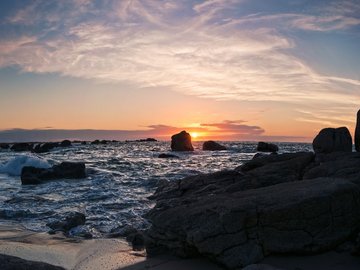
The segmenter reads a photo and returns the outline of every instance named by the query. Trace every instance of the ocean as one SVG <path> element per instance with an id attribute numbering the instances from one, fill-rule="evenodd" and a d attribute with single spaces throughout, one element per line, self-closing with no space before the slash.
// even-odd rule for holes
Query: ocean
<path id="1" fill-rule="evenodd" d="M 195 152 L 170 152 L 170 142 L 112 142 L 105 145 L 87 145 L 75 144 L 67 148 L 55 148 L 48 153 L 36 154 L 25 152 L 13 152 L 9 150 L 0 150 L 0 224 L 17 224 L 34 231 L 50 231 L 46 224 L 52 221 L 61 219 L 66 213 L 74 211 L 83 212 L 86 216 L 86 224 L 77 230 L 90 232 L 95 237 L 100 238 L 129 226 L 139 229 L 146 229 L 149 225 L 143 215 L 155 204 L 147 198 L 156 190 L 159 181 L 172 181 L 196 174 L 213 172 L 226 169 L 233 169 L 255 156 L 257 142 L 219 142 L 227 147 L 226 151 L 201 151 L 202 141 L 193 142 Z M 79 180 L 56 180 L 37 185 L 22 186 L 20 179 L 21 168 L 26 165 L 32 165 L 40 167 L 47 167 L 63 161 L 85 161 L 87 170 L 87 178 Z M 305 151 L 312 151 L 312 144 L 300 143 L 276 143 L 280 149 L 279 153 Z M 179 159 L 162 159 L 157 157 L 161 153 L 169 153 L 177 155 Z"/>

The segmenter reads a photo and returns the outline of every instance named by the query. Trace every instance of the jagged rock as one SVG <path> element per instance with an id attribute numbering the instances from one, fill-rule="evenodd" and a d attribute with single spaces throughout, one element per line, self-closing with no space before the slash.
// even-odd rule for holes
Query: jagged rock
<path id="1" fill-rule="evenodd" d="M 21 174 L 21 180 L 23 185 L 30 184 L 37 184 L 41 183 L 46 180 L 65 179 L 78 179 L 86 177 L 85 167 L 85 163 L 81 162 L 62 162 L 61 164 L 55 165 L 51 168 L 39 168 L 28 166 L 23 167 Z"/>
<path id="2" fill-rule="evenodd" d="M 64 220 L 56 221 L 51 222 L 47 224 L 46 225 L 54 231 L 60 231 L 67 232 L 71 230 L 73 228 L 80 225 L 84 225 L 86 220 L 86 218 L 84 214 L 79 212 L 70 212 L 72 213 L 68 213 L 65 217 Z"/>
<path id="3" fill-rule="evenodd" d="M 277 145 L 270 143 L 263 142 L 259 142 L 257 146 L 257 151 L 262 152 L 277 152 L 279 149 Z"/>
<path id="4" fill-rule="evenodd" d="M 172 141 L 171 142 L 171 149 L 174 151 L 194 151 L 194 149 L 191 142 L 191 138 L 190 134 L 185 131 L 181 131 L 180 133 L 176 134 L 171 137 Z"/>
<path id="5" fill-rule="evenodd" d="M 328 153 L 341 151 L 344 152 L 352 152 L 352 140 L 351 135 L 349 131 L 346 127 L 341 127 L 339 128 L 326 128 L 321 130 L 318 135 L 314 138 L 313 143 L 313 148 L 316 153 Z"/>
<path id="6" fill-rule="evenodd" d="M 6 143 L 0 143 L 0 149 L 9 149 L 10 147 L 10 145 Z"/>
<path id="7" fill-rule="evenodd" d="M 42 262 L 32 261 L 26 260 L 21 258 L 8 255 L 0 254 L 0 269 L 3 270 L 56 270 L 66 270 L 60 266 L 56 266 L 52 265 Z"/>
<path id="8" fill-rule="evenodd" d="M 175 155 L 162 153 L 163 154 L 159 154 L 158 157 L 159 158 L 179 158 L 179 157 Z"/>
<path id="9" fill-rule="evenodd" d="M 354 144 L 355 142 L 355 148 L 357 152 L 360 152 L 360 109 L 357 114 L 357 119 L 355 131 Z"/>
<path id="10" fill-rule="evenodd" d="M 29 143 L 16 143 L 12 145 L 10 149 L 16 152 L 29 151 L 31 151 L 33 147 L 33 145 Z"/>
<path id="11" fill-rule="evenodd" d="M 203 143 L 203 150 L 206 151 L 217 151 L 226 150 L 228 149 L 224 146 L 214 141 L 207 141 Z"/>
<path id="12" fill-rule="evenodd" d="M 207 176 L 207 182 L 201 184 L 196 183 L 199 179 L 194 178 L 187 185 L 189 189 L 182 190 L 182 181 L 176 185 L 171 185 L 172 191 L 164 189 L 156 196 L 157 204 L 147 215 L 152 225 L 148 232 L 146 245 L 148 254 L 153 255 L 161 252 L 170 251 L 180 256 L 187 257 L 201 254 L 231 269 L 242 267 L 259 261 L 265 256 L 273 253 L 280 254 L 312 254 L 333 248 L 345 240 L 360 228 L 360 188 L 354 184 L 343 179 L 320 178 L 316 179 L 284 183 L 261 188 L 238 191 L 227 191 L 216 192 L 222 185 L 241 180 L 241 175 L 237 180 L 234 173 L 226 172 L 226 176 L 222 177 L 217 176 L 221 184 L 217 184 L 213 174 Z"/>
<path id="13" fill-rule="evenodd" d="M 72 145 L 70 140 L 64 140 L 60 143 L 60 147 L 68 147 Z"/>

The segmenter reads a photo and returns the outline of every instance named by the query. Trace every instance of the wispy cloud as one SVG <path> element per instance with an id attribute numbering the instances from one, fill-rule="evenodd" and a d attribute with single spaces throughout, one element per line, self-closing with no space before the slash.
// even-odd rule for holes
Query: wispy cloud
<path id="1" fill-rule="evenodd" d="M 345 29 L 360 24 L 360 19 L 349 13 L 354 6 L 354 2 L 347 1 L 340 13 L 335 13 L 336 4 L 330 5 L 327 15 L 285 13 L 275 14 L 230 15 L 226 12 L 232 9 L 240 9 L 243 1 L 234 1 L 212 0 L 194 3 L 190 1 L 154 1 L 138 0 L 108 1 L 99 7 L 90 1 L 66 1 L 40 8 L 46 2 L 38 0 L 28 5 L 8 19 L 10 24 L 39 24 L 46 22 L 47 27 L 41 31 L 0 40 L 0 66 L 18 65 L 23 71 L 41 73 L 54 72 L 64 75 L 110 82 L 129 82 L 141 87 L 163 87 L 186 94 L 221 100 L 274 101 L 298 103 L 297 104 L 321 100 L 323 104 L 335 102 L 345 104 L 360 98 L 360 81 L 353 78 L 321 74 L 300 58 L 291 53 L 297 49 L 296 41 L 284 32 L 284 28 L 301 29 L 308 31 L 329 31 Z"/>

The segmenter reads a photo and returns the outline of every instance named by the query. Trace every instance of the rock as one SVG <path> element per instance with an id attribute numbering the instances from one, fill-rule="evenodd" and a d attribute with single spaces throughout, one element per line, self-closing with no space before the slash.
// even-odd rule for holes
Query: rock
<path id="1" fill-rule="evenodd" d="M 157 142 L 157 140 L 153 138 L 148 138 L 144 139 L 136 140 L 139 142 Z"/>
<path id="2" fill-rule="evenodd" d="M 179 158 L 179 157 L 175 155 L 162 153 L 163 154 L 159 154 L 158 157 L 159 158 Z"/>
<path id="3" fill-rule="evenodd" d="M 125 226 L 113 228 L 107 236 L 108 237 L 110 238 L 115 237 L 129 237 L 129 241 L 130 243 L 132 239 L 132 235 L 134 235 L 139 232 L 138 231 L 138 230 L 133 227 L 129 225 L 127 225 Z"/>
<path id="4" fill-rule="evenodd" d="M 326 128 L 321 130 L 318 135 L 314 138 L 313 143 L 313 148 L 316 153 L 328 153 L 341 151 L 342 152 L 352 152 L 352 140 L 351 135 L 349 131 L 346 127 L 342 127 L 338 128 Z"/>
<path id="5" fill-rule="evenodd" d="M 32 144 L 28 143 L 16 143 L 12 145 L 10 149 L 16 152 L 29 151 L 31 151 L 33 146 Z"/>
<path id="6" fill-rule="evenodd" d="M 49 143 L 39 144 L 35 145 L 33 149 L 32 148 L 32 152 L 39 153 L 43 153 L 48 152 L 52 149 L 58 147 L 59 147 L 59 143 L 55 143 L 47 142 Z"/>
<path id="7" fill-rule="evenodd" d="M 87 142 L 86 141 L 82 141 L 81 144 L 82 145 L 87 145 Z"/>
<path id="8" fill-rule="evenodd" d="M 3 270 L 56 270 L 66 270 L 60 266 L 56 266 L 52 265 L 42 262 L 35 261 L 31 261 L 16 257 L 8 255 L 0 254 L 0 269 Z"/>
<path id="9" fill-rule="evenodd" d="M 253 265 L 248 265 L 248 266 L 242 269 L 243 270 L 282 270 L 282 269 L 274 267 L 269 265 L 263 264 L 251 264 Z"/>
<path id="10" fill-rule="evenodd" d="M 144 250 L 145 246 L 145 239 L 143 234 L 139 232 L 136 233 L 127 237 L 127 239 L 131 244 L 134 251 L 139 251 Z"/>
<path id="11" fill-rule="evenodd" d="M 86 177 L 85 167 L 85 163 L 81 162 L 62 162 L 61 164 L 55 165 L 51 168 L 39 168 L 28 166 L 23 167 L 21 174 L 21 180 L 23 185 L 30 184 L 38 184 L 48 180 L 63 179 L 78 179 Z"/>
<path id="12" fill-rule="evenodd" d="M 226 150 L 228 149 L 224 146 L 214 141 L 207 141 L 203 143 L 203 150 L 206 151 L 217 151 Z"/>
<path id="13" fill-rule="evenodd" d="M 265 256 L 272 254 L 313 254 L 329 250 L 344 242 L 360 228 L 360 187 L 344 179 L 321 178 L 292 182 L 286 182 L 270 186 L 255 189 L 250 186 L 240 191 L 226 189 L 222 186 L 241 181 L 243 175 L 236 176 L 235 172 L 225 172 L 221 174 L 210 174 L 202 178 L 205 182 L 199 183 L 199 179 L 194 178 L 186 183 L 188 189 L 184 190 L 183 181 L 171 185 L 168 189 L 163 189 L 156 197 L 156 205 L 146 216 L 150 221 L 152 225 L 147 232 L 146 248 L 149 256 L 164 252 L 171 252 L 179 256 L 186 257 L 201 255 L 206 256 L 230 269 L 239 268 L 258 262 Z"/>
<path id="14" fill-rule="evenodd" d="M 109 142 L 106 140 L 101 140 L 100 143 L 101 144 L 105 145 L 106 144 Z"/>
<path id="15" fill-rule="evenodd" d="M 72 145 L 70 140 L 64 140 L 60 143 L 60 147 L 70 147 Z"/>
<path id="16" fill-rule="evenodd" d="M 259 142 L 257 146 L 257 151 L 262 152 L 277 152 L 279 149 L 277 145 L 270 143 L 263 142 Z"/>
<path id="17" fill-rule="evenodd" d="M 94 141 L 90 143 L 93 145 L 95 145 L 100 144 L 100 140 L 94 140 Z"/>
<path id="18" fill-rule="evenodd" d="M 86 218 L 84 214 L 79 212 L 70 212 L 65 216 L 64 220 L 58 221 L 54 221 L 47 224 L 46 225 L 54 231 L 60 231 L 67 232 L 71 230 L 71 229 L 80 225 L 84 225 L 85 224 Z"/>
<path id="19" fill-rule="evenodd" d="M 354 250 L 353 249 L 352 254 L 356 256 L 360 256 L 360 233 L 359 233 L 356 239 Z"/>
<path id="20" fill-rule="evenodd" d="M 9 149 L 10 147 L 10 145 L 6 143 L 0 143 L 0 149 Z"/>
<path id="21" fill-rule="evenodd" d="M 185 131 L 181 131 L 180 133 L 176 134 L 171 137 L 171 147 L 172 151 L 194 151 L 194 149 L 191 142 L 191 138 L 190 134 Z"/>
<path id="22" fill-rule="evenodd" d="M 357 119 L 355 131 L 355 139 L 354 137 L 355 148 L 357 152 L 360 152 L 360 109 L 357 114 Z"/>

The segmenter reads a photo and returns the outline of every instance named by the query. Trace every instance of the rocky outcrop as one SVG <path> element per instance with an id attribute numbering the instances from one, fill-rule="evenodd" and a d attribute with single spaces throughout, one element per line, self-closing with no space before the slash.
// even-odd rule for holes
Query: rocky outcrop
<path id="1" fill-rule="evenodd" d="M 58 231 L 62 231 L 66 233 L 71 230 L 71 229 L 80 225 L 84 225 L 86 220 L 86 218 L 84 214 L 79 212 L 70 212 L 65 216 L 63 220 L 58 220 L 51 222 L 47 224 L 45 224 L 55 232 Z"/>
<path id="2" fill-rule="evenodd" d="M 354 138 L 355 148 L 357 152 L 360 152 L 360 109 L 357 114 L 357 118 L 355 130 L 355 136 Z"/>
<path id="3" fill-rule="evenodd" d="M 207 141 L 203 143 L 203 150 L 206 151 L 217 151 L 226 150 L 228 149 L 224 146 L 214 141 Z"/>
<path id="4" fill-rule="evenodd" d="M 10 145 L 6 143 L 0 143 L 0 149 L 9 149 L 10 147 Z"/>
<path id="5" fill-rule="evenodd" d="M 194 151 L 194 149 L 191 142 L 191 138 L 190 134 L 185 131 L 181 131 L 180 133 L 176 134 L 171 137 L 171 147 L 172 151 Z"/>
<path id="6" fill-rule="evenodd" d="M 277 152 L 279 149 L 277 145 L 270 143 L 263 142 L 259 142 L 257 146 L 257 151 L 262 152 Z"/>
<path id="7" fill-rule="evenodd" d="M 42 262 L 32 261 L 26 260 L 21 258 L 8 255 L 0 254 L 0 269 L 3 270 L 56 270 L 66 270 L 60 266 L 56 266 L 52 265 Z"/>
<path id="8" fill-rule="evenodd" d="M 352 139 L 351 135 L 349 131 L 346 127 L 341 127 L 339 128 L 328 128 L 322 129 L 313 141 L 313 148 L 316 153 L 323 153 L 340 152 L 338 151 L 345 152 L 352 152 Z"/>
<path id="9" fill-rule="evenodd" d="M 64 140 L 60 143 L 60 147 L 70 147 L 72 145 L 70 140 Z"/>
<path id="10" fill-rule="evenodd" d="M 47 143 L 39 144 L 35 145 L 33 149 L 32 148 L 32 152 L 39 153 L 43 153 L 48 152 L 53 149 L 57 147 L 59 147 L 59 143 L 49 142 Z"/>
<path id="11" fill-rule="evenodd" d="M 162 184 L 151 198 L 156 201 L 156 206 L 146 215 L 152 225 L 148 231 L 146 245 L 148 254 L 152 255 L 164 252 L 170 252 L 182 257 L 205 256 L 230 269 L 237 269 L 258 262 L 263 258 L 271 254 L 312 254 L 333 249 L 357 234 L 360 228 L 360 178 L 356 171 L 360 166 L 360 153 L 334 153 L 327 155 L 315 155 L 309 152 L 261 156 L 233 170 L 219 172 L 188 177 L 178 181 L 172 181 Z M 339 169 L 342 165 L 344 170 Z"/>
<path id="12" fill-rule="evenodd" d="M 43 181 L 59 179 L 78 179 L 86 177 L 85 167 L 85 163 L 81 162 L 62 162 L 61 164 L 55 165 L 51 168 L 39 168 L 28 166 L 23 167 L 21 174 L 21 180 L 23 185 L 32 184 L 39 184 L 43 182 Z"/>
<path id="13" fill-rule="evenodd" d="M 33 145 L 29 143 L 16 143 L 12 145 L 10 149 L 16 152 L 31 151 L 33 147 Z"/>

